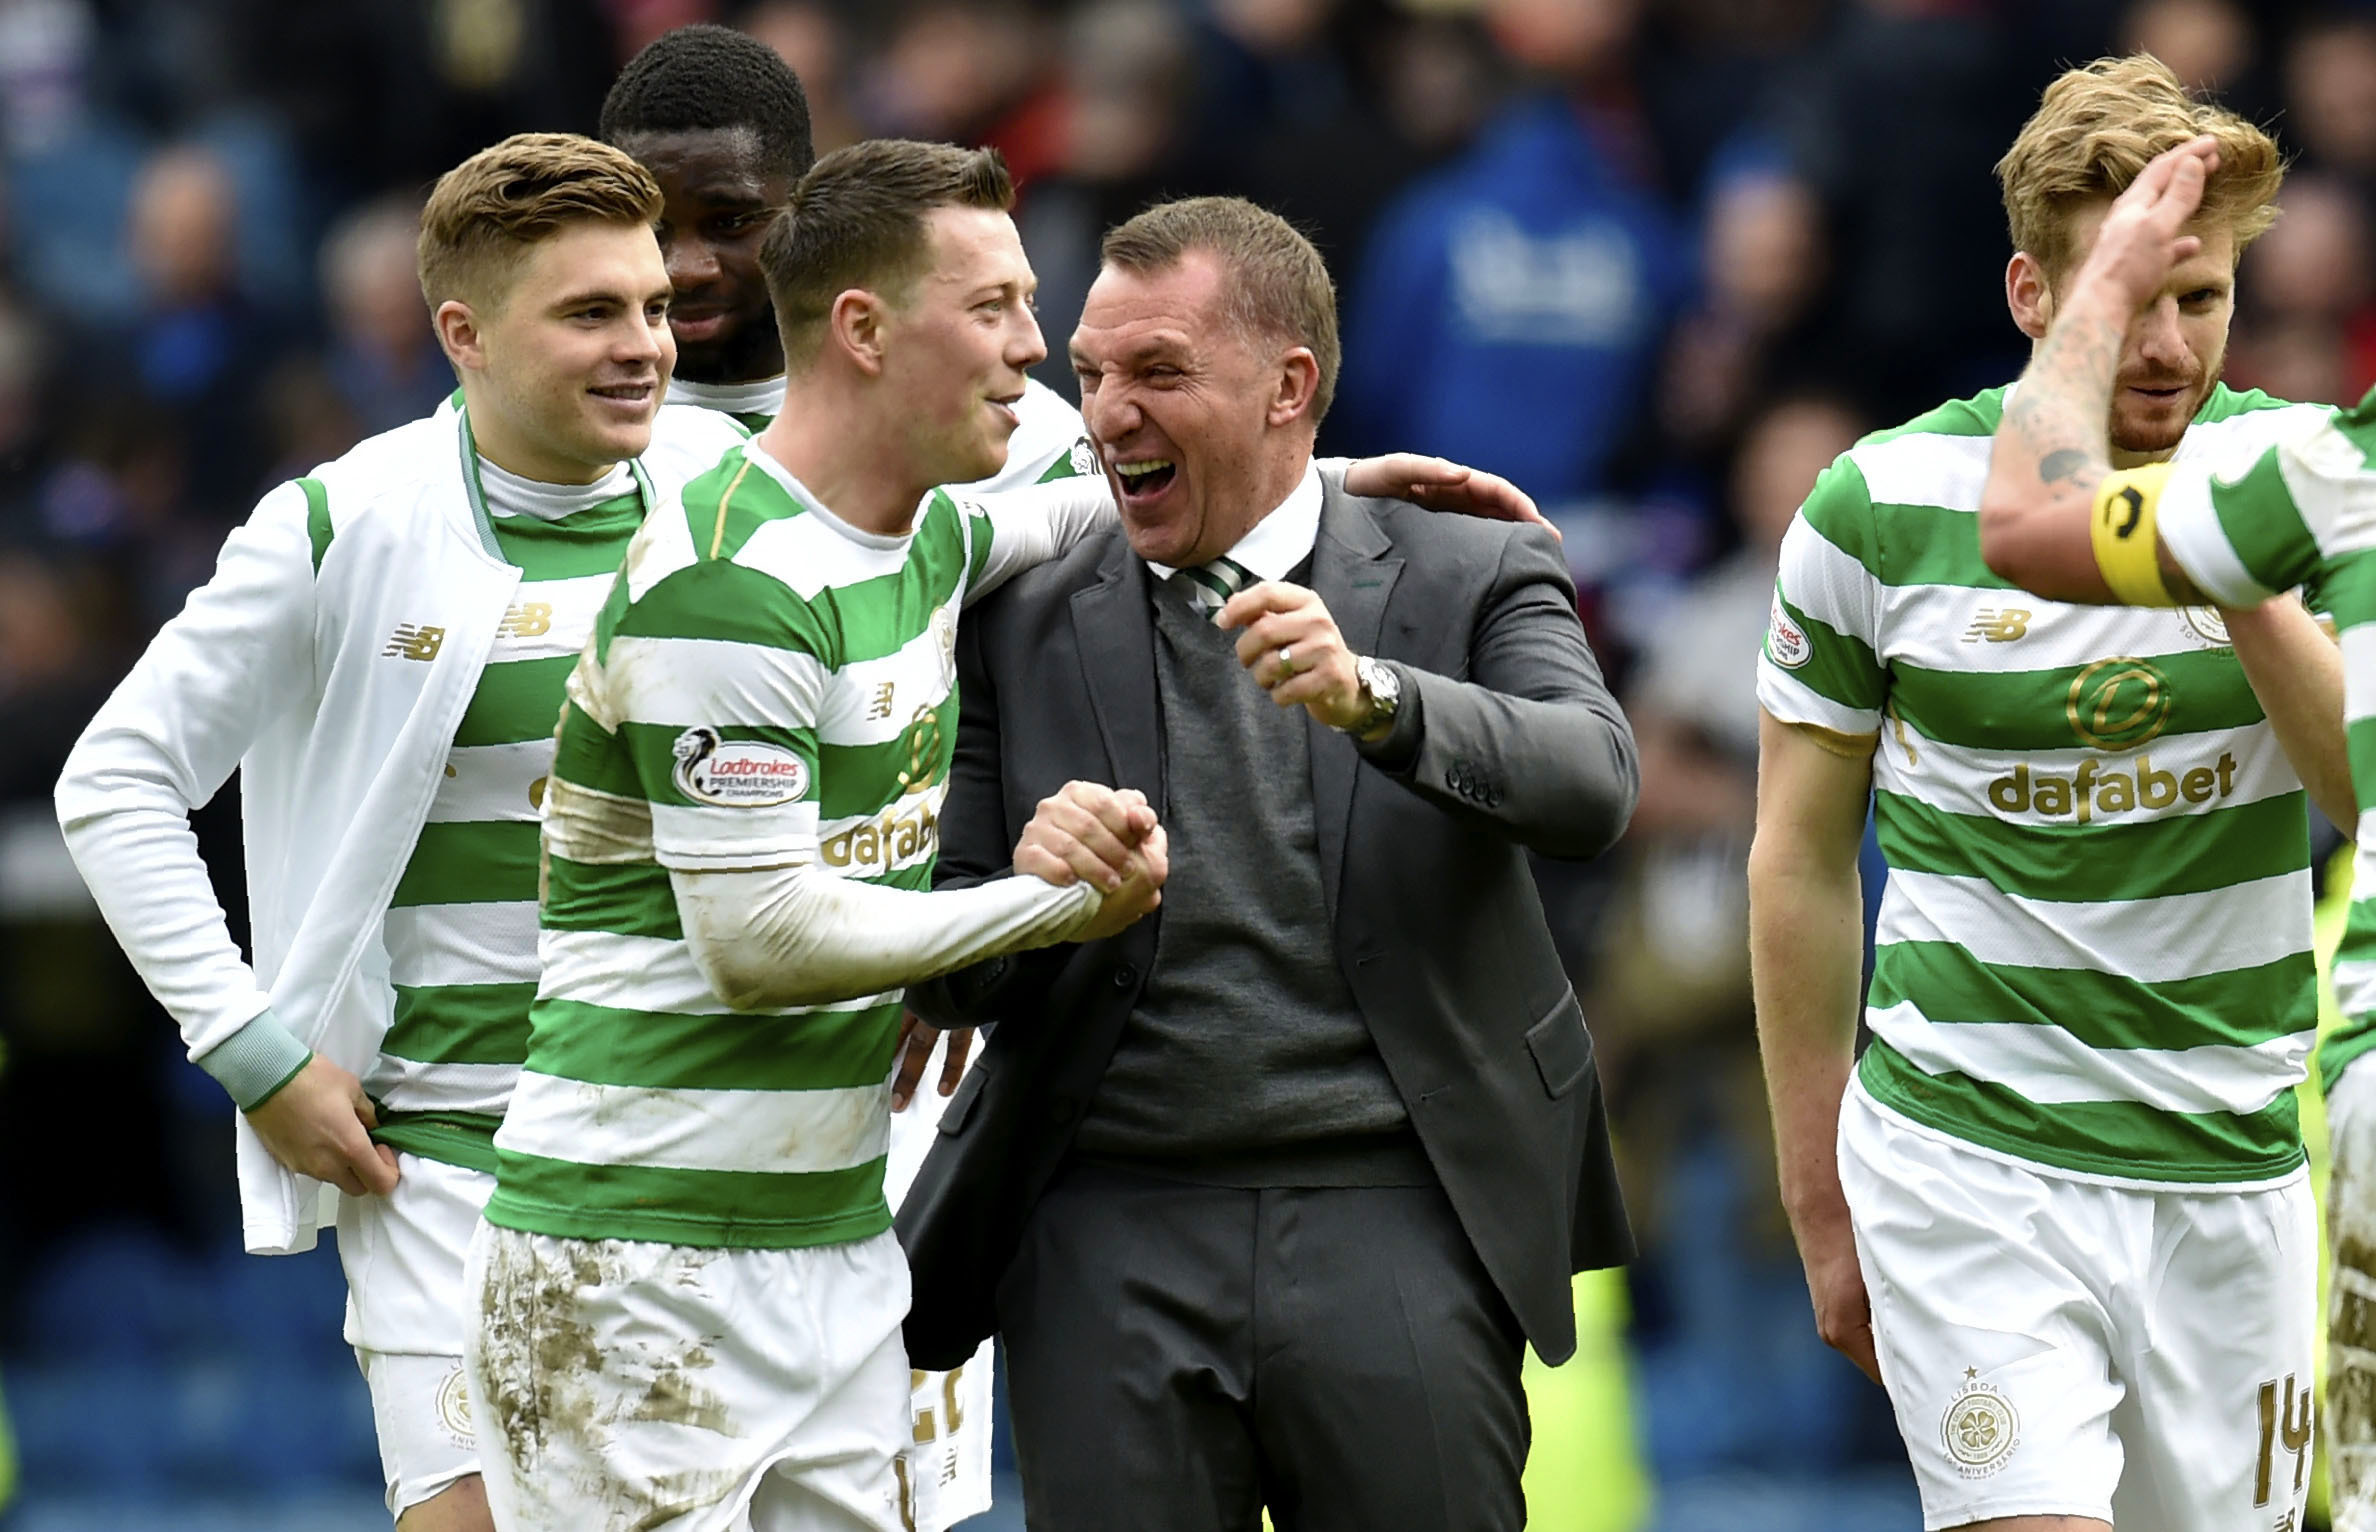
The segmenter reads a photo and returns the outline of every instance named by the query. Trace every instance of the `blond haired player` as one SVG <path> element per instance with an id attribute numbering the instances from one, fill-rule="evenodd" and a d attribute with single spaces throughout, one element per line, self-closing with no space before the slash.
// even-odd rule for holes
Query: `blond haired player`
<path id="1" fill-rule="evenodd" d="M 462 1250 L 493 1183 L 491 1138 L 523 1056 L 536 977 L 536 824 L 563 680 L 641 515 L 741 438 L 721 417 L 676 411 L 654 428 L 675 351 L 666 321 L 670 289 L 651 227 L 661 200 L 652 179 L 626 155 L 580 136 L 542 134 L 506 139 L 441 177 L 423 214 L 419 272 L 432 323 L 461 383 L 456 400 L 270 492 L 224 547 L 215 575 L 159 634 L 75 747 L 56 794 L 69 845 L 119 939 L 204 1066 L 240 1107 L 239 1164 L 247 1248 L 263 1254 L 302 1251 L 333 1221 L 351 1292 L 345 1329 L 370 1388 L 391 1511 L 408 1532 L 488 1528 L 462 1372 Z M 185 821 L 241 767 L 255 964 L 233 946 Z"/>
<path id="2" fill-rule="evenodd" d="M 2022 399 L 2000 428 L 1982 512 L 1982 551 L 2000 574 L 2060 599 L 2162 607 L 2198 599 L 2245 605 L 2303 580 L 2321 581 L 2340 629 L 2345 673 L 2339 692 L 2324 675 L 2302 674 L 2294 682 L 2340 719 L 2353 741 L 2359 821 L 2353 904 L 2333 975 L 2344 1024 L 2322 1050 L 2335 1152 L 2332 1217 L 2337 1251 L 2330 1428 L 2334 1526 L 2358 1532 L 2376 1525 L 2367 1396 L 2370 1255 L 2368 1070 L 2350 1068 L 2376 1030 L 2376 884 L 2364 810 L 2376 792 L 2376 773 L 2362 738 L 2376 709 L 2376 561 L 2376 394 L 2241 464 L 2126 466 L 2107 458 L 2082 429 L 2110 388 L 2104 347 L 2165 282 L 2168 270 L 2197 256 L 2211 224 L 2208 193 L 2225 171 L 2227 145 L 2204 137 L 2162 154 L 2113 207 L 2067 304 L 2024 378 Z M 2309 1426 L 2274 1389 L 2264 1391 L 2260 1413 L 2288 1443 Z"/>
<path id="3" fill-rule="evenodd" d="M 1999 418 L 2028 403 L 2027 384 L 1952 403 L 1859 444 L 1824 474 L 1787 537 L 1761 673 L 1760 802 L 1751 873 L 1753 969 L 1785 1188 L 1822 1334 L 1887 1386 L 1922 1494 L 1926 1527 L 2222 1529 L 2295 1526 L 2306 1483 L 2315 1233 L 2292 1097 L 2315 1026 L 2305 788 L 2330 813 L 2348 812 L 2332 645 L 2292 597 L 2165 612 L 2107 611 L 2024 595 L 1982 563 L 1976 514 Z M 2034 341 L 2057 319 L 2113 199 L 2158 152 L 2208 133 L 2227 154 L 2195 248 L 2095 342 L 2106 386 L 2075 429 L 2100 461 L 2239 464 L 2325 415 L 2219 386 L 2239 251 L 2270 223 L 2281 166 L 2268 138 L 2232 113 L 2194 101 L 2156 60 L 2102 60 L 2057 79 L 1999 167 L 2012 239 L 2007 306 Z M 1856 851 L 1869 804 L 1890 869 L 1863 1014 L 1875 1041 L 1852 1065 L 1860 966 Z"/>

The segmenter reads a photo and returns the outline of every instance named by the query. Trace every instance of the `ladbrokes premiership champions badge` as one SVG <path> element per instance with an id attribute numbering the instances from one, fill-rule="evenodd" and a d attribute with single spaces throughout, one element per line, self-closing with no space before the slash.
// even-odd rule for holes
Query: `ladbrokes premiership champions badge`
<path id="1" fill-rule="evenodd" d="M 673 743 L 673 780 L 680 793 L 693 802 L 732 807 L 761 807 L 791 802 L 805 796 L 810 778 L 807 763 L 789 749 L 764 741 L 724 741 L 716 728 L 696 727 L 684 730 Z"/>

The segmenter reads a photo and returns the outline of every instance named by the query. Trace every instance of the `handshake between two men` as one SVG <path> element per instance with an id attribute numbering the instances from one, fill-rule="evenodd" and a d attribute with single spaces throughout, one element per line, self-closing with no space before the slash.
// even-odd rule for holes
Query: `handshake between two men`
<path id="1" fill-rule="evenodd" d="M 1075 779 L 1041 802 L 1014 849 L 1014 871 L 1062 887 L 1086 881 L 1105 895 L 1098 917 L 1076 940 L 1093 941 L 1116 935 L 1159 906 L 1168 870 L 1168 838 L 1153 806 L 1140 790 Z M 1383 730 L 1363 728 L 1378 702 L 1325 603 L 1315 591 L 1288 581 L 1266 581 L 1237 592 L 1214 614 L 1217 627 L 1240 630 L 1236 657 L 1280 707 L 1303 706 L 1323 725 L 1364 736 Z M 905 1109 L 941 1035 L 910 1013 L 903 1030 L 899 1068 L 893 1083 L 894 1109 Z M 954 1092 L 970 1053 L 971 1033 L 951 1036 L 937 1089 L 944 1095 Z"/>

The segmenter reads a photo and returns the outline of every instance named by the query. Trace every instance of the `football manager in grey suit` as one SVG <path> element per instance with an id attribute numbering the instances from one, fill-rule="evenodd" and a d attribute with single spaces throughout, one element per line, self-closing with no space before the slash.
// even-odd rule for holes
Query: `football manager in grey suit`
<path id="1" fill-rule="evenodd" d="M 1562 556 L 1547 530 L 1347 496 L 1311 459 L 1339 360 L 1333 289 L 1317 251 L 1281 219 L 1237 199 L 1197 199 L 1154 208 L 1112 232 L 1071 348 L 1089 431 L 1118 495 L 1122 522 L 968 612 L 960 640 L 961 721 L 939 866 L 944 886 L 1060 863 L 1109 884 L 1169 852 L 1159 910 L 1118 937 L 968 969 L 909 995 L 929 1022 L 996 1025 L 898 1219 L 916 1287 L 907 1337 L 917 1367 L 958 1365 L 993 1327 L 1004 1335 L 1026 1518 L 1037 1532 L 1253 1532 L 1266 1505 L 1281 1532 L 1520 1529 L 1529 1432 L 1519 1374 L 1524 1340 L 1553 1362 L 1575 1350 L 1570 1275 L 1631 1256 L 1587 1027 L 1548 932 L 1525 856 L 1593 857 L 1622 833 L 1638 788 L 1633 741 L 1586 645 Z"/>

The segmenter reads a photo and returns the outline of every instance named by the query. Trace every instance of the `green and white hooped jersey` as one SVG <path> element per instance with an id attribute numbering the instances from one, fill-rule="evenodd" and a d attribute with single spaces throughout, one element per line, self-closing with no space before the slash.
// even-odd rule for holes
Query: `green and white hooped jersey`
<path id="1" fill-rule="evenodd" d="M 778 1011 L 731 1011 L 712 994 L 685 939 L 668 871 L 813 865 L 832 875 L 910 890 L 928 889 L 955 735 L 955 624 L 969 588 L 1000 575 L 989 516 L 936 491 L 908 536 L 870 535 L 839 521 L 755 443 L 737 449 L 645 524 L 571 679 L 546 814 L 542 970 L 527 1059 L 497 1143 L 499 1184 L 485 1214 L 495 1224 L 550 1235 L 727 1247 L 791 1247 L 859 1239 L 889 1227 L 882 1177 L 890 1126 L 888 1083 L 900 1014 L 898 993 Z"/>
<path id="2" fill-rule="evenodd" d="M 1890 870 L 1881 908 L 1859 1079 L 1875 1099 L 1916 1122 L 1995 1152 L 2071 1173 L 2136 1184 L 2256 1183 L 2288 1175 L 2304 1161 L 2294 1095 L 2315 1030 L 2306 798 L 2211 608 L 2153 610 L 2071 605 L 2039 599 L 1995 576 L 1980 558 L 1976 514 L 2004 389 L 1943 407 L 1859 443 L 1823 474 L 1785 539 L 1771 624 L 1759 664 L 1760 705 L 1781 721 L 1878 739 L 1872 814 Z M 2219 387 L 2205 403 L 2175 457 L 2180 464 L 2238 464 L 2328 413 Z"/>
<path id="3" fill-rule="evenodd" d="M 2353 902 L 2331 975 L 2343 1021 L 2318 1049 L 2322 1084 L 2329 1089 L 2345 1066 L 2376 1047 L 2376 812 L 2376 645 L 2376 389 L 2357 405 L 2278 441 L 2253 460 L 2214 465 L 2214 471 L 2172 475 L 2159 499 L 2160 537 L 2194 585 L 2225 605 L 2247 605 L 2303 582 L 2315 581 L 2339 631 L 2345 672 L 2345 721 L 2359 817 L 2354 860 Z"/>
<path id="4" fill-rule="evenodd" d="M 474 459 L 476 482 L 502 555 L 523 573 L 455 739 L 423 829 L 391 901 L 384 930 L 395 1002 L 393 1022 L 363 1083 L 381 1110 L 379 1140 L 411 1153 L 488 1172 L 496 1166 L 491 1140 L 526 1052 L 529 1009 L 536 990 L 539 819 L 566 680 L 594 624 L 652 492 L 640 471 L 623 464 L 592 487 L 538 485 Z"/>

